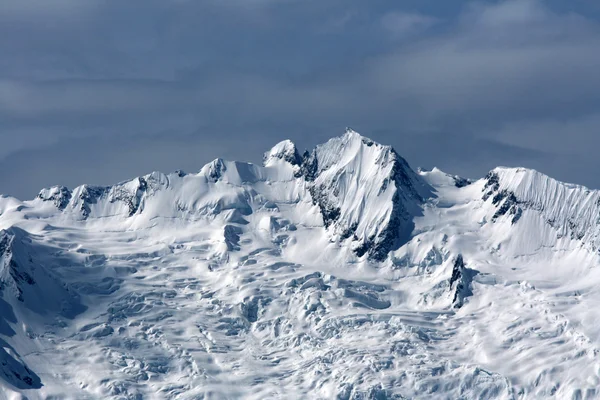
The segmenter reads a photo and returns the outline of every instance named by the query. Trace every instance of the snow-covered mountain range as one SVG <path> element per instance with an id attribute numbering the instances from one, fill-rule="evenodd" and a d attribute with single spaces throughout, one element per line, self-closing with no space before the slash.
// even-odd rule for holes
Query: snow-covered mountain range
<path id="1" fill-rule="evenodd" d="M 395 150 L 350 131 L 302 155 L 291 141 L 283 141 L 265 153 L 263 166 L 215 159 L 196 173 L 154 173 L 112 186 L 54 187 L 42 190 L 35 200 L 24 201 L 0 196 L 0 399 L 413 399 L 459 399 L 600 398 L 600 192 L 556 181 L 536 171 L 519 168 L 498 168 L 474 182 L 437 170 L 415 172 Z"/>

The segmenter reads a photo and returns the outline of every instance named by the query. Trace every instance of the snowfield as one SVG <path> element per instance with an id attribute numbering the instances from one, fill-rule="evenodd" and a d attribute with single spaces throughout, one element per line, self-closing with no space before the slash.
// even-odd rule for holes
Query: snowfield
<path id="1" fill-rule="evenodd" d="M 345 134 L 301 155 L 291 141 L 282 141 L 265 154 L 263 166 L 217 159 L 193 174 L 157 172 L 109 187 L 48 188 L 30 202 L 0 196 L 0 399 L 538 399 L 600 399 L 600 192 L 556 181 L 533 170 L 498 168 L 474 182 L 436 170 L 414 172 L 397 152 L 349 130 Z"/>

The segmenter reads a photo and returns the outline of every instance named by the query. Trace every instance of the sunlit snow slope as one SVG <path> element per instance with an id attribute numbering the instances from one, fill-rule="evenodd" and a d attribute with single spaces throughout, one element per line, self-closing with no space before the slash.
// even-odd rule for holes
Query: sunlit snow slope
<path id="1" fill-rule="evenodd" d="M 48 188 L 30 202 L 0 196 L 0 399 L 467 399 L 600 398 L 600 192 L 561 183 L 532 170 L 500 168 L 473 182 L 435 170 L 414 172 L 395 150 L 349 131 L 301 155 L 291 141 L 282 141 L 265 154 L 263 166 L 216 159 L 194 174 L 157 172 L 109 187 Z"/>

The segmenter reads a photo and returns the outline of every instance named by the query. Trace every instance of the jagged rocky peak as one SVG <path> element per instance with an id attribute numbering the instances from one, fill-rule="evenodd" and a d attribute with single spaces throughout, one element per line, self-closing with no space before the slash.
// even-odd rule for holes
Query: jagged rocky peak
<path id="1" fill-rule="evenodd" d="M 72 194 L 70 190 L 63 186 L 53 186 L 53 187 L 42 189 L 38 194 L 37 198 L 43 201 L 49 201 L 53 202 L 56 207 L 61 210 L 64 210 L 69 203 L 71 199 Z"/>
<path id="2" fill-rule="evenodd" d="M 102 198 L 107 192 L 109 188 L 107 187 L 93 186 L 87 185 L 83 185 L 74 189 L 72 197 L 71 206 L 76 210 L 80 211 L 84 219 L 88 218 L 91 213 L 91 205 L 96 204 L 100 198 Z"/>
<path id="3" fill-rule="evenodd" d="M 12 254 L 12 246 L 14 238 L 14 235 L 7 230 L 0 230 L 0 280 L 2 280 L 7 270 L 5 270 L 7 264 Z"/>
<path id="4" fill-rule="evenodd" d="M 305 169 L 310 169 L 312 180 L 319 181 L 331 179 L 335 180 L 344 174 L 364 179 L 359 183 L 369 186 L 371 182 L 366 178 L 375 178 L 382 181 L 381 192 L 385 191 L 392 180 L 398 180 L 405 190 L 407 195 L 417 198 L 421 197 L 420 189 L 425 186 L 423 182 L 402 157 L 390 146 L 379 144 L 347 127 L 345 134 L 331 139 L 325 143 L 317 146 L 313 152 L 304 156 Z"/>
<path id="5" fill-rule="evenodd" d="M 35 282 L 29 270 L 18 264 L 15 255 L 15 246 L 16 236 L 15 232 L 19 229 L 0 230 L 0 296 L 3 289 L 8 289 L 18 300 L 23 301 L 23 292 L 22 285 L 33 285 Z"/>
<path id="6" fill-rule="evenodd" d="M 142 204 L 148 190 L 157 191 L 160 187 L 165 185 L 166 179 L 164 175 L 157 172 L 142 177 L 138 177 L 112 186 L 97 186 L 83 185 L 75 188 L 71 194 L 71 199 L 61 210 L 68 208 L 73 211 L 79 212 L 84 219 L 93 216 L 121 215 L 130 217 L 141 211 Z"/>
<path id="7" fill-rule="evenodd" d="M 540 218 L 553 228 L 559 238 L 566 237 L 577 240 L 581 240 L 595 250 L 600 248 L 600 226 L 597 218 L 600 213 L 600 191 L 589 189 L 583 186 L 560 182 L 544 174 L 532 169 L 498 167 L 489 172 L 484 179 L 482 199 L 492 205 L 494 213 L 492 217 L 493 223 L 505 219 L 514 224 L 528 215 Z"/>
<path id="8" fill-rule="evenodd" d="M 302 162 L 302 158 L 299 153 L 295 144 L 289 140 L 285 140 L 280 142 L 273 147 L 267 152 L 263 155 L 263 165 L 266 167 L 273 165 L 277 161 L 282 160 L 290 164 L 299 166 Z"/>
<path id="9" fill-rule="evenodd" d="M 288 188 L 284 198 L 306 198 L 318 205 L 325 227 L 332 238 L 341 242 L 347 241 L 358 256 L 366 255 L 377 260 L 384 260 L 390 251 L 407 240 L 412 230 L 414 216 L 420 215 L 423 199 L 429 195 L 430 189 L 425 182 L 391 146 L 381 145 L 347 127 L 344 134 L 328 141 L 301 156 L 295 144 L 289 140 L 281 141 L 264 154 L 264 168 L 247 163 L 231 162 L 218 158 L 205 165 L 197 176 L 209 183 L 224 182 L 235 185 L 251 185 L 261 180 L 286 181 L 293 177 L 298 179 L 298 185 Z M 172 196 L 177 199 L 179 205 L 193 203 L 200 184 L 195 178 L 188 178 L 183 182 L 181 174 L 168 177 L 158 172 L 111 186 L 95 186 L 85 185 L 75 188 L 72 192 L 62 186 L 43 190 L 38 197 L 44 201 L 52 201 L 61 212 L 73 213 L 80 219 L 103 217 L 131 217 L 144 213 L 145 208 L 160 213 L 164 210 L 162 203 Z M 229 192 L 219 185 L 206 187 L 216 196 L 230 196 Z M 168 193 L 163 190 L 168 187 Z"/>
<path id="10" fill-rule="evenodd" d="M 215 182 L 219 180 L 223 175 L 223 174 L 227 169 L 226 163 L 222 158 L 217 158 L 204 166 L 199 173 L 206 176 L 209 181 Z"/>
<path id="11" fill-rule="evenodd" d="M 362 167 L 371 168 L 377 163 L 385 163 L 390 160 L 385 159 L 393 149 L 389 146 L 383 146 L 347 127 L 345 133 L 341 136 L 333 138 L 323 144 L 317 146 L 313 152 L 314 156 L 318 160 L 317 169 L 317 174 L 329 169 L 335 165 L 346 165 L 353 163 L 353 167 Z M 367 150 L 373 147 L 370 152 Z"/>
<path id="12" fill-rule="evenodd" d="M 148 189 L 148 183 L 145 177 L 138 177 L 138 178 L 122 184 L 113 187 L 110 191 L 109 201 L 113 203 L 117 201 L 124 202 L 128 207 L 128 216 L 133 216 L 140 208 L 142 201 L 144 195 Z"/>
<path id="13" fill-rule="evenodd" d="M 80 303 L 80 298 L 67 283 L 61 281 L 47 265 L 44 256 L 53 250 L 37 243 L 28 232 L 20 228 L 14 226 L 5 230 L 0 230 L 0 298 L 15 304 L 15 300 L 31 311 L 39 315 L 59 315 L 69 318 L 86 308 Z"/>
<path id="14" fill-rule="evenodd" d="M 385 259 L 390 250 L 405 241 L 412 230 L 412 218 L 419 213 L 424 194 L 429 192 L 427 184 L 413 171 L 405 160 L 396 153 L 392 147 L 379 144 L 348 128 L 344 134 L 316 147 L 313 152 L 304 156 L 302 171 L 306 180 L 311 182 L 309 189 L 314 202 L 320 208 L 325 226 L 342 240 L 351 239 L 354 243 L 355 253 L 360 256 L 367 254 L 374 259 L 379 260 Z"/>

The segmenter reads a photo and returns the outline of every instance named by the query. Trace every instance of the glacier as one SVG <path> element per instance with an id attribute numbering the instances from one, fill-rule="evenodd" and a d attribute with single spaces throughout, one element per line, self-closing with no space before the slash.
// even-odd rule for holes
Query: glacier
<path id="1" fill-rule="evenodd" d="M 350 130 L 302 154 L 290 140 L 282 141 L 264 154 L 262 165 L 216 159 L 195 172 L 153 173 L 111 186 L 52 187 L 41 190 L 35 199 L 26 201 L 0 195 L 0 399 L 468 399 L 600 399 L 600 191 L 557 181 L 531 169 L 498 167 L 474 182 L 436 169 L 415 171 L 396 151 Z"/>

